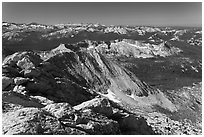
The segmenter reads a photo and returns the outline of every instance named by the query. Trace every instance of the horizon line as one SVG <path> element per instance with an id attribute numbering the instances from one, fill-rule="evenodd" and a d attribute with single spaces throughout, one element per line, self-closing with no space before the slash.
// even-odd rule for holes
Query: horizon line
<path id="1" fill-rule="evenodd" d="M 33 21 L 29 22 L 23 22 L 25 23 L 19 22 L 3 21 L 1 22 L 3 23 L 7 23 L 22 24 L 30 24 L 34 23 L 44 25 L 49 25 L 54 26 L 60 24 L 98 24 L 108 26 L 131 26 L 129 27 L 134 26 L 144 26 L 159 27 L 202 27 L 202 24 L 196 25 L 169 25 L 171 24 L 165 25 L 166 24 L 161 25 L 157 25 L 145 24 L 147 25 L 138 24 L 132 25 L 134 24 L 114 24 L 116 25 L 112 24 L 108 24 L 110 25 L 103 24 L 99 22 L 93 22 L 95 23 L 91 22 L 88 22 L 90 23 L 86 22 L 75 23 L 71 22 L 63 23 L 49 24 L 41 23 Z"/>

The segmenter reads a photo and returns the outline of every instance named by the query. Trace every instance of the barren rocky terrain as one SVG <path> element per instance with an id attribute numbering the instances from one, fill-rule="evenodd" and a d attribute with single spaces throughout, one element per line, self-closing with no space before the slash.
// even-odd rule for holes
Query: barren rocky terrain
<path id="1" fill-rule="evenodd" d="M 200 28 L 154 27 L 122 26 L 108 26 L 97 24 L 69 24 L 45 25 L 36 23 L 24 24 L 9 23 L 4 22 L 2 28 L 3 51 L 2 74 L 2 133 L 8 135 L 56 135 L 60 134 L 67 135 L 108 135 L 112 134 L 123 135 L 158 135 L 182 135 L 180 134 L 193 135 L 202 134 L 202 41 L 202 33 Z"/>

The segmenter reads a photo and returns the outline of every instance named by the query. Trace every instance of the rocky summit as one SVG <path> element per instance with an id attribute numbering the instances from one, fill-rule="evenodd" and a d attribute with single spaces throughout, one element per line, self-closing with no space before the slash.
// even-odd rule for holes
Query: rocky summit
<path id="1" fill-rule="evenodd" d="M 23 37 L 27 35 L 24 31 L 39 30 L 31 37 L 35 37 L 31 43 L 32 46 L 37 40 L 35 47 L 41 46 L 57 39 L 59 40 L 54 48 L 40 50 L 35 48 L 32 50 L 24 50 L 5 52 L 2 64 L 2 133 L 8 135 L 112 135 L 169 135 L 192 134 L 196 135 L 202 133 L 202 103 L 201 92 L 202 82 L 197 83 L 177 89 L 170 89 L 166 90 L 153 86 L 147 82 L 140 79 L 135 71 L 140 68 L 139 61 L 135 64 L 129 61 L 124 63 L 124 59 L 142 60 L 143 64 L 150 60 L 157 63 L 163 59 L 168 59 L 172 61 L 173 56 L 184 59 L 185 49 L 179 47 L 165 39 L 159 42 L 149 43 L 139 40 L 128 39 L 124 38 L 110 41 L 85 39 L 77 42 L 70 43 L 64 42 L 63 38 L 80 33 L 84 28 L 88 33 L 101 31 L 106 35 L 113 32 L 119 35 L 125 35 L 133 31 L 138 33 L 142 36 L 148 33 L 155 33 L 159 34 L 163 31 L 158 28 L 152 28 L 146 27 L 139 29 L 135 28 L 131 30 L 124 27 L 108 27 L 97 24 L 87 24 L 78 28 L 72 24 L 51 26 L 36 24 L 21 24 L 3 23 L 3 48 L 7 51 L 10 47 L 17 46 L 23 41 L 29 41 L 31 35 Z M 187 66 L 190 61 L 185 61 L 181 62 Z M 198 72 L 193 73 L 199 73 L 200 68 L 196 67 Z M 133 70 L 134 66 L 138 69 Z M 191 63 L 192 66 L 194 60 Z M 17 35 L 19 36 L 16 40 Z"/>

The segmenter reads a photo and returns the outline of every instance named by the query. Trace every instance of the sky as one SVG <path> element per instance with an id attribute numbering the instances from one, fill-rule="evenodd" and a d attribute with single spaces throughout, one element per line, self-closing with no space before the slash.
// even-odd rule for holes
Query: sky
<path id="1" fill-rule="evenodd" d="M 161 3 L 157 2 L 150 3 L 152 2 L 116 2 L 109 3 L 111 2 L 84 2 L 86 3 L 78 2 L 74 3 L 68 2 L 38 2 L 34 3 L 29 2 L 25 3 L 21 2 L 2 2 L 2 21 L 8 22 L 23 23 L 28 23 L 35 22 L 45 24 L 49 24 L 74 23 L 98 23 L 106 25 L 139 25 L 162 26 L 202 26 L 202 2 L 173 2 L 169 3 L 165 2 Z"/>

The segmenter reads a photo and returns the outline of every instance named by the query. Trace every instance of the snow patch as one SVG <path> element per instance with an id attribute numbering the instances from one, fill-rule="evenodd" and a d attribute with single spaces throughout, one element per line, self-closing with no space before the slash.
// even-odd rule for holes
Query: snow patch
<path id="1" fill-rule="evenodd" d="M 146 45 L 142 47 L 141 45 L 140 47 L 140 43 L 137 41 L 135 41 L 135 44 L 128 43 L 123 41 L 125 43 L 129 45 L 130 46 L 135 47 L 139 49 L 147 49 L 149 47 L 146 47 Z M 149 44 L 149 43 L 148 42 L 148 44 Z"/>
<path id="2" fill-rule="evenodd" d="M 129 97 L 135 100 L 135 98 L 134 94 L 130 94 L 132 95 L 126 95 Z"/>
<path id="3" fill-rule="evenodd" d="M 148 41 L 155 42 L 155 41 L 156 40 L 152 39 Z"/>
<path id="4" fill-rule="evenodd" d="M 153 39 L 151 35 L 148 39 Z"/>
<path id="5" fill-rule="evenodd" d="M 202 34 L 202 31 L 197 31 L 194 33 L 198 34 Z"/>
<path id="6" fill-rule="evenodd" d="M 176 36 L 171 39 L 169 40 L 176 41 L 176 40 L 179 41 L 179 40 L 178 36 Z"/>
<path id="7" fill-rule="evenodd" d="M 107 90 L 108 94 L 100 94 L 106 97 L 112 101 L 117 103 L 121 103 L 120 102 L 116 97 L 114 93 L 109 89 Z"/>
<path id="8" fill-rule="evenodd" d="M 92 45 L 88 47 L 87 50 L 93 49 L 95 47 Z"/>
<path id="9" fill-rule="evenodd" d="M 195 70 L 193 71 L 198 72 L 197 68 L 193 66 L 191 66 L 192 70 Z"/>

